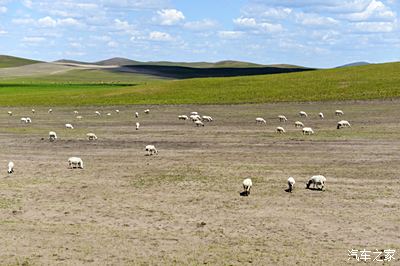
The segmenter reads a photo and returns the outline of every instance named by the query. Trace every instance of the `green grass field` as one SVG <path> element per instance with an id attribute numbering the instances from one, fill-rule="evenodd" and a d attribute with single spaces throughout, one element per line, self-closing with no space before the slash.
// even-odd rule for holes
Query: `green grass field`
<path id="1" fill-rule="evenodd" d="M 69 72 L 60 76 L 54 75 L 50 76 L 9 80 L 0 83 L 0 105 L 6 106 L 69 105 L 114 105 L 137 104 L 228 104 L 251 103 L 317 101 L 387 99 L 400 97 L 400 63 L 381 64 L 335 69 L 301 72 L 297 73 L 223 78 L 209 78 L 178 80 L 154 80 L 145 76 L 135 76 L 123 73 L 106 73 L 102 71 L 86 72 Z"/>

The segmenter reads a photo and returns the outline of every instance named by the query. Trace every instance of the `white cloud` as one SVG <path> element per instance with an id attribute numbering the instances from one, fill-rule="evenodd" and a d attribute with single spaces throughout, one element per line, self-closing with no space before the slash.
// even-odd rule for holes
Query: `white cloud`
<path id="1" fill-rule="evenodd" d="M 31 0 L 23 0 L 22 3 L 25 7 L 30 8 L 32 8 L 33 4 Z"/>
<path id="2" fill-rule="evenodd" d="M 303 25 L 320 26 L 328 26 L 335 25 L 339 24 L 339 21 L 333 18 L 329 17 L 324 17 L 316 14 L 304 13 L 298 13 L 296 16 L 296 20 Z"/>
<path id="3" fill-rule="evenodd" d="M 112 48 L 116 48 L 120 45 L 115 41 L 109 41 L 107 44 L 107 46 Z"/>
<path id="4" fill-rule="evenodd" d="M 359 12 L 351 13 L 347 15 L 343 16 L 346 18 L 352 21 L 365 21 L 370 19 L 391 20 L 396 17 L 396 14 L 387 7 L 386 7 L 384 3 L 380 1 L 372 0 L 369 4 L 363 11 Z"/>
<path id="5" fill-rule="evenodd" d="M 240 31 L 219 31 L 218 34 L 219 37 L 223 39 L 238 39 L 244 36 L 244 32 Z"/>
<path id="6" fill-rule="evenodd" d="M 213 20 L 207 19 L 203 19 L 205 20 L 187 22 L 187 23 L 184 24 L 184 28 L 191 30 L 197 31 L 201 31 L 211 29 L 217 26 L 217 22 Z"/>
<path id="7" fill-rule="evenodd" d="M 373 33 L 386 32 L 392 32 L 395 28 L 395 24 L 391 22 L 356 22 L 358 23 L 353 23 L 354 29 L 357 31 Z"/>
<path id="8" fill-rule="evenodd" d="M 38 25 L 42 27 L 56 27 L 57 25 L 57 21 L 52 18 L 48 16 L 38 19 Z"/>
<path id="9" fill-rule="evenodd" d="M 235 19 L 232 21 L 241 28 L 247 28 L 251 29 L 256 33 L 274 33 L 283 31 L 283 26 L 280 24 L 275 24 L 267 22 L 257 22 L 255 18 L 251 18 L 242 17 Z"/>
<path id="10" fill-rule="evenodd" d="M 161 25 L 174 25 L 185 19 L 185 17 L 181 11 L 174 9 L 165 9 L 157 11 L 158 16 L 158 20 Z"/>
<path id="11" fill-rule="evenodd" d="M 82 24 L 77 20 L 73 18 L 66 18 L 64 19 L 59 19 L 57 20 L 57 24 L 61 26 L 81 26 Z"/>
<path id="12" fill-rule="evenodd" d="M 20 25 L 33 24 L 36 22 L 34 19 L 30 18 L 21 18 L 17 19 L 12 19 L 12 23 Z"/>
<path id="13" fill-rule="evenodd" d="M 171 35 L 167 33 L 163 32 L 155 31 L 149 33 L 148 39 L 154 41 L 172 41 L 173 39 Z"/>
<path id="14" fill-rule="evenodd" d="M 7 7 L 1 6 L 0 7 L 0 13 L 6 13 L 8 11 Z"/>
<path id="15" fill-rule="evenodd" d="M 135 26 L 131 24 L 127 21 L 124 21 L 119 19 L 115 19 L 114 22 L 114 28 L 119 31 L 123 31 L 127 33 L 131 33 L 132 34 L 136 32 L 135 27 Z"/>
<path id="16" fill-rule="evenodd" d="M 71 45 L 70 46 L 74 48 L 83 48 L 82 44 L 77 42 L 73 42 L 69 44 Z"/>
<path id="17" fill-rule="evenodd" d="M 8 33 L 7 31 L 3 30 L 0 29 L 0 35 L 4 35 Z"/>
<path id="18" fill-rule="evenodd" d="M 46 41 L 46 38 L 42 37 L 24 37 L 22 40 L 23 42 L 33 44 L 40 43 Z"/>
<path id="19" fill-rule="evenodd" d="M 284 8 L 280 7 L 278 8 L 268 7 L 260 14 L 265 17 L 277 19 L 281 19 L 285 18 L 292 13 L 292 9 L 290 8 Z"/>

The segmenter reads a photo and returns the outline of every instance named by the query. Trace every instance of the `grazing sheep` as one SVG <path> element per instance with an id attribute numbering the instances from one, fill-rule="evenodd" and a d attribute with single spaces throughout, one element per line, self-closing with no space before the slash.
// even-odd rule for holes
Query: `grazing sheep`
<path id="1" fill-rule="evenodd" d="M 191 118 L 192 122 L 199 121 L 201 120 L 201 117 L 198 115 L 190 115 L 190 120 Z"/>
<path id="2" fill-rule="evenodd" d="M 12 114 L 12 111 L 9 111 L 7 112 L 9 116 L 12 116 L 13 112 Z"/>
<path id="3" fill-rule="evenodd" d="M 302 131 L 303 131 L 303 135 L 309 135 L 314 134 L 314 132 L 312 128 L 308 127 L 304 127 Z"/>
<path id="4" fill-rule="evenodd" d="M 69 123 L 65 124 L 65 127 L 68 129 L 73 129 L 75 128 L 71 125 L 73 124 L 67 124 Z"/>
<path id="5" fill-rule="evenodd" d="M 293 188 L 294 188 L 295 180 L 294 178 L 290 176 L 288 179 L 288 187 L 289 185 L 288 190 L 288 192 L 292 192 Z"/>
<path id="6" fill-rule="evenodd" d="M 78 114 L 79 113 L 76 109 L 74 112 L 74 114 Z"/>
<path id="7" fill-rule="evenodd" d="M 78 168 L 83 169 L 83 162 L 81 158 L 77 157 L 71 157 L 68 159 L 69 167 L 72 168 Z"/>
<path id="8" fill-rule="evenodd" d="M 99 111 L 95 111 L 95 113 L 97 116 L 101 116 L 101 113 Z"/>
<path id="9" fill-rule="evenodd" d="M 27 117 L 26 119 L 26 123 L 32 123 L 32 121 L 30 117 Z"/>
<path id="10" fill-rule="evenodd" d="M 213 120 L 211 116 L 202 116 L 201 119 L 202 117 L 202 121 L 210 122 L 214 121 Z"/>
<path id="11" fill-rule="evenodd" d="M 337 129 L 339 129 L 345 127 L 351 127 L 351 124 L 346 120 L 342 120 L 338 122 L 337 125 Z"/>
<path id="12" fill-rule="evenodd" d="M 117 108 L 115 111 L 118 115 L 120 112 Z"/>
<path id="13" fill-rule="evenodd" d="M 48 111 L 49 114 L 53 112 L 54 111 L 50 108 Z"/>
<path id="14" fill-rule="evenodd" d="M 57 140 L 57 136 L 56 132 L 52 131 L 50 131 L 49 134 L 49 141 L 53 142 L 53 141 Z"/>
<path id="15" fill-rule="evenodd" d="M 298 121 L 297 120 L 294 124 L 296 128 L 300 127 L 304 127 L 304 124 L 302 122 Z"/>
<path id="16" fill-rule="evenodd" d="M 344 115 L 344 112 L 341 110 L 336 110 L 335 113 L 336 116 L 340 116 Z"/>
<path id="17" fill-rule="evenodd" d="M 321 119 L 324 119 L 324 114 L 321 112 L 318 114 Z"/>
<path id="18" fill-rule="evenodd" d="M 137 112 L 135 112 L 135 117 L 138 118 L 139 117 L 139 113 Z"/>
<path id="19" fill-rule="evenodd" d="M 202 126 L 204 127 L 204 123 L 202 121 L 198 120 L 197 120 L 194 122 L 197 127 Z"/>
<path id="20" fill-rule="evenodd" d="M 14 172 L 14 164 L 11 160 L 8 164 L 8 174 L 10 174 Z"/>
<path id="21" fill-rule="evenodd" d="M 244 178 L 243 185 L 244 190 L 243 195 L 247 196 L 251 193 L 250 192 L 252 185 L 252 180 L 250 178 L 246 178 L 245 180 Z"/>
<path id="22" fill-rule="evenodd" d="M 27 123 L 27 118 L 22 117 L 21 119 L 20 119 L 22 123 Z"/>
<path id="23" fill-rule="evenodd" d="M 306 188 L 309 189 L 311 184 L 313 184 L 313 188 L 317 188 L 318 189 L 323 190 L 325 186 L 326 178 L 324 176 L 320 175 L 314 175 L 316 176 L 312 176 L 306 184 Z M 322 187 L 319 187 L 320 186 Z"/>
<path id="24" fill-rule="evenodd" d="M 148 109 L 144 110 L 145 115 L 146 114 L 149 114 L 151 112 L 149 111 L 151 110 Z"/>
<path id="25" fill-rule="evenodd" d="M 302 111 L 299 112 L 300 117 L 308 117 L 308 114 L 306 112 Z"/>
<path id="26" fill-rule="evenodd" d="M 260 117 L 256 118 L 256 123 L 258 124 L 262 123 L 266 124 L 266 120 Z"/>
<path id="27" fill-rule="evenodd" d="M 286 116 L 282 115 L 279 115 L 278 117 L 280 122 L 286 122 L 287 120 Z"/>
<path id="28" fill-rule="evenodd" d="M 111 113 L 108 113 L 105 115 L 110 116 L 111 116 Z"/>
<path id="29" fill-rule="evenodd" d="M 158 154 L 158 152 L 154 145 L 147 145 L 145 148 L 145 149 L 148 153 L 149 156 L 154 154 Z"/>
<path id="30" fill-rule="evenodd" d="M 138 130 L 140 126 L 140 123 L 138 122 L 136 122 L 136 130 Z"/>
<path id="31" fill-rule="evenodd" d="M 81 120 L 83 117 L 82 116 L 78 116 L 75 118 Z"/>
<path id="32" fill-rule="evenodd" d="M 35 109 L 33 109 L 31 110 L 33 114 L 35 113 Z"/>
<path id="33" fill-rule="evenodd" d="M 90 141 L 93 140 L 97 140 L 98 139 L 96 135 L 93 133 L 87 133 L 86 135 L 89 141 L 90 139 Z"/>
<path id="34" fill-rule="evenodd" d="M 188 116 L 184 115 L 179 115 L 178 118 L 180 120 L 187 120 L 190 118 Z"/>
<path id="35" fill-rule="evenodd" d="M 198 115 L 198 112 L 191 112 L 190 115 Z"/>
<path id="36" fill-rule="evenodd" d="M 282 127 L 277 127 L 276 129 L 276 133 L 281 133 L 279 134 L 286 133 L 285 129 Z"/>

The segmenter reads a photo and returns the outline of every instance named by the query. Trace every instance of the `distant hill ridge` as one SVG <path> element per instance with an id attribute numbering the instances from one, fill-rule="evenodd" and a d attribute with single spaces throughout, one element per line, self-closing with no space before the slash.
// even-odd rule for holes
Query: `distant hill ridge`
<path id="1" fill-rule="evenodd" d="M 16 67 L 33 64 L 42 62 L 40 61 L 34 60 L 17 57 L 5 55 L 0 55 L 0 68 L 5 68 Z"/>
<path id="2" fill-rule="evenodd" d="M 347 67 L 360 66 L 368 65 L 371 63 L 363 61 L 358 61 L 360 62 L 355 62 L 343 65 L 336 67 L 337 68 Z"/>

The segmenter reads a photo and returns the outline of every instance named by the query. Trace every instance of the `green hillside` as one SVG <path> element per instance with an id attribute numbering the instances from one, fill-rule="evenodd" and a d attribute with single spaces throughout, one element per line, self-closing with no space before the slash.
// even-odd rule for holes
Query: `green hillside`
<path id="1" fill-rule="evenodd" d="M 5 68 L 22 66 L 37 63 L 41 62 L 39 61 L 38 61 L 22 58 L 4 55 L 0 55 L 0 68 Z"/>
<path id="2" fill-rule="evenodd" d="M 65 105 L 105 105 L 128 104 L 225 104 L 306 101 L 387 99 L 400 97 L 400 63 L 381 64 L 353 67 L 282 74 L 220 78 L 206 78 L 179 80 L 140 82 L 135 87 L 132 83 L 122 84 L 114 84 L 100 81 L 96 84 L 61 82 L 56 83 L 45 80 L 16 80 L 0 83 L 0 105 L 7 106 L 15 106 L 22 105 L 29 106 L 44 105 L 48 106 Z"/>

